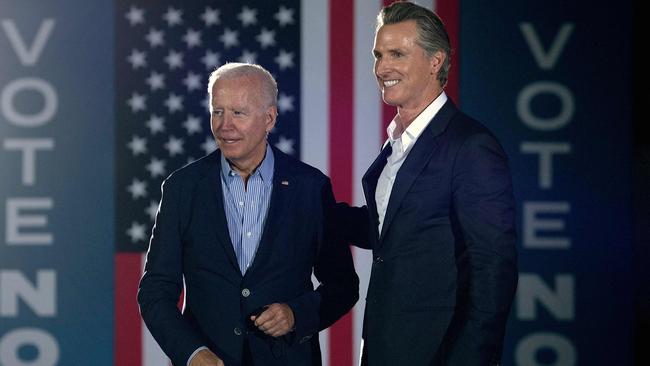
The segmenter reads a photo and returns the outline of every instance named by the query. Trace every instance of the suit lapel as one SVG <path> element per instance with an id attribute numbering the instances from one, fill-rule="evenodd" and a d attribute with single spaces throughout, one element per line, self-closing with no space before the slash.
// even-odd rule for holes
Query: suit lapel
<path id="1" fill-rule="evenodd" d="M 368 169 L 362 178 L 362 185 L 370 216 L 372 237 L 373 239 L 372 244 L 373 248 L 379 237 L 377 232 L 378 222 L 377 206 L 376 205 L 375 195 L 378 179 L 387 162 L 388 153 L 387 149 L 389 145 L 387 144 L 382 150 L 375 160 Z"/>
<path id="2" fill-rule="evenodd" d="M 415 143 L 397 174 L 391 193 L 385 216 L 379 241 L 381 243 L 403 199 L 415 180 L 423 170 L 433 155 L 438 143 L 438 137 L 446 128 L 453 115 L 457 110 L 450 98 L 430 122 Z"/>
<path id="3" fill-rule="evenodd" d="M 204 170 L 204 178 L 199 182 L 200 188 L 200 192 L 209 192 L 207 201 L 207 205 L 211 221 L 216 231 L 220 243 L 223 247 L 226 254 L 229 260 L 236 270 L 240 272 L 238 263 L 229 232 L 225 212 L 222 187 L 220 173 L 221 175 L 221 160 L 220 151 L 217 150 L 211 158 Z"/>
<path id="4" fill-rule="evenodd" d="M 274 159 L 274 171 L 272 192 L 268 211 L 264 225 L 263 233 L 256 253 L 252 263 L 248 270 L 246 271 L 246 275 L 254 272 L 259 263 L 264 263 L 271 252 L 273 245 L 274 239 L 285 218 L 287 217 L 291 202 L 293 198 L 297 182 L 293 180 L 289 169 L 287 157 L 273 147 Z"/>

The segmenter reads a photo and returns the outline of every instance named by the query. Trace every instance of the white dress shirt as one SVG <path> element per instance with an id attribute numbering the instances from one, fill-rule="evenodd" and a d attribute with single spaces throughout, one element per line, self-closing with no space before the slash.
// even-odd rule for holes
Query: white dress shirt
<path id="1" fill-rule="evenodd" d="M 412 122 L 401 135 L 395 137 L 395 130 L 397 126 L 394 118 L 387 128 L 387 132 L 388 138 L 384 145 L 390 143 L 392 148 L 392 154 L 387 158 L 387 162 L 379 177 L 375 194 L 375 198 L 377 206 L 377 211 L 379 219 L 378 232 L 381 235 L 383 224 L 394 182 L 398 172 L 413 146 L 421 134 L 448 99 L 444 91 L 440 95 L 427 106 Z"/>

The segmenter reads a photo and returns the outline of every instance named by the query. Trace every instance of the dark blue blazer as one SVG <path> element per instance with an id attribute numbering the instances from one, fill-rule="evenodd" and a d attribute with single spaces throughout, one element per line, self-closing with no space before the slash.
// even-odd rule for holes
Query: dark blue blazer
<path id="1" fill-rule="evenodd" d="M 515 206 L 506 155 L 494 136 L 483 126 L 462 113 L 448 100 L 418 139 L 397 174 L 389 201 L 381 234 L 377 233 L 378 221 L 375 194 L 378 179 L 386 163 L 385 153 L 380 154 L 362 179 L 367 206 L 360 209 L 344 209 L 340 213 L 347 223 L 346 236 L 360 246 L 373 250 L 373 261 L 365 311 L 364 326 L 365 355 L 370 366 L 387 365 L 485 365 L 499 363 L 506 321 L 517 283 L 515 237 Z M 369 230 L 359 234 L 353 227 L 364 221 L 369 223 Z"/>
<path id="2" fill-rule="evenodd" d="M 224 360 L 226 365 L 239 365 L 241 361 L 244 339 L 248 340 L 255 365 L 321 365 L 317 332 L 330 325 L 347 312 L 358 299 L 358 282 L 349 248 L 333 230 L 331 214 L 335 203 L 329 179 L 315 169 L 273 148 L 275 165 L 272 195 L 262 237 L 253 262 L 243 277 L 240 272 L 227 227 L 220 176 L 220 151 L 215 152 L 173 173 L 163 184 L 163 195 L 150 242 L 145 271 L 139 287 L 138 300 L 142 317 L 155 339 L 176 366 L 185 366 L 190 355 L 200 346 L 206 346 Z M 295 315 L 295 331 L 279 338 L 267 337 L 248 323 L 249 315 L 262 306 L 276 302 L 288 304 Z M 182 313 L 176 307 L 184 283 L 185 287 L 185 304 Z M 311 280 L 312 270 L 321 284 L 315 291 Z"/>

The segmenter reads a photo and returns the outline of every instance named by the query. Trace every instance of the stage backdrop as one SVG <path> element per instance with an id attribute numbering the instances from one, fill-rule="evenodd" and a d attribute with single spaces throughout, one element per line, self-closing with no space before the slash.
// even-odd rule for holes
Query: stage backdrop
<path id="1" fill-rule="evenodd" d="M 50 1 L 6 0 L 0 2 L 0 201 L 0 351 L 0 365 L 164 365 L 169 363 L 140 321 L 135 296 L 163 179 L 174 170 L 216 148 L 209 132 L 206 87 L 208 72 L 228 61 L 254 61 L 267 67 L 279 81 L 279 119 L 269 139 L 275 146 L 320 168 L 332 178 L 337 199 L 363 205 L 360 179 L 385 139 L 385 127 L 395 112 L 382 104 L 372 72 L 374 19 L 384 0 L 225 1 L 63 0 Z M 629 217 L 630 197 L 630 6 L 624 3 L 610 6 L 566 4 L 559 0 L 522 3 L 440 0 L 418 2 L 437 11 L 446 22 L 454 48 L 448 94 L 470 115 L 484 122 L 500 139 L 510 157 L 518 206 L 520 282 L 508 327 L 503 365 L 631 365 L 632 290 Z M 351 366 L 357 362 L 370 255 L 363 250 L 353 250 L 361 282 L 361 300 L 349 315 L 320 336 L 326 366 Z"/>

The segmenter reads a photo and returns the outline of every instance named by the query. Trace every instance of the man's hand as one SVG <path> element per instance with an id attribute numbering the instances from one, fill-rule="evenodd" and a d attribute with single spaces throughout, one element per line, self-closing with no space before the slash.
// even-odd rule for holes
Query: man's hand
<path id="1" fill-rule="evenodd" d="M 265 311 L 258 316 L 251 316 L 251 319 L 254 323 L 256 327 L 266 334 L 276 338 L 284 335 L 293 330 L 295 321 L 293 313 L 290 307 L 285 304 L 275 303 L 267 306 Z"/>
<path id="2" fill-rule="evenodd" d="M 198 351 L 191 360 L 189 366 L 224 366 L 224 362 L 218 357 L 214 353 L 207 349 L 205 349 Z"/>

